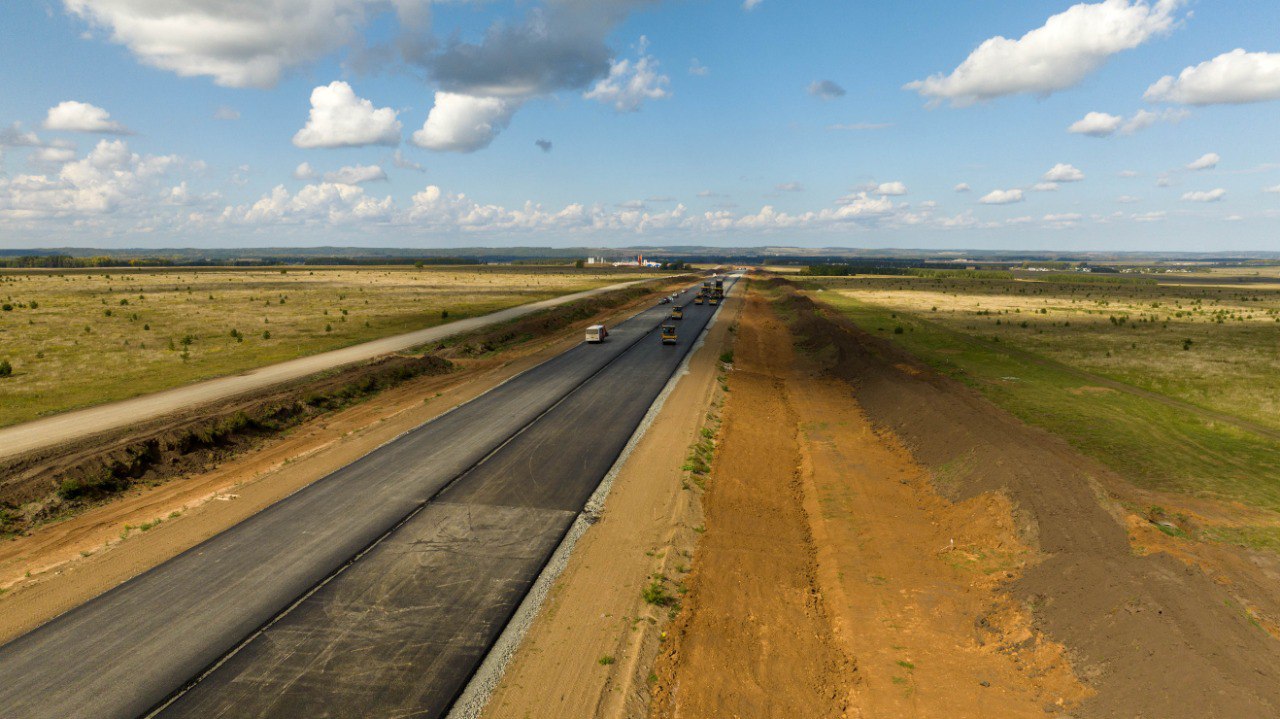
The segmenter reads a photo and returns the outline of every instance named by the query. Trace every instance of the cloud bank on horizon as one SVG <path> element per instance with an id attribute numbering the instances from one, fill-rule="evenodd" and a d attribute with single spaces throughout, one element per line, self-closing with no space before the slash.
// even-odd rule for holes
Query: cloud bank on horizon
<path id="1" fill-rule="evenodd" d="M 924 16 L 891 3 L 818 2 L 803 18 L 779 3 L 753 1 L 693 7 L 659 0 L 538 0 L 534 2 L 444 3 L 421 0 L 260 0 L 251 8 L 218 0 L 190 0 L 180 6 L 148 0 L 62 0 L 47 11 L 19 4 L 0 11 L 21 33 L 1 51 L 12 92 L 0 99 L 0 228 L 14 245 L 335 244 L 629 244 L 642 243 L 1217 249 L 1271 249 L 1280 215 L 1280 138 L 1280 45 L 1264 30 L 1280 21 L 1280 6 L 1253 0 L 1228 8 L 1177 0 L 1065 1 L 1046 17 L 1013 0 L 973 8 L 943 7 Z M 816 24 L 848 30 L 825 41 L 809 31 Z M 28 59 L 57 55 L 47 68 Z"/>

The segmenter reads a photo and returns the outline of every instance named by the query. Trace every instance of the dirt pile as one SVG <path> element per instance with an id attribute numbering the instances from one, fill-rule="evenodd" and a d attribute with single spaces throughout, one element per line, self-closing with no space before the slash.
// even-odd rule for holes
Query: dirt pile
<path id="1" fill-rule="evenodd" d="M 0 535 L 21 533 L 44 521 L 101 503 L 137 484 L 154 484 L 221 462 L 309 419 L 332 412 L 413 378 L 450 372 L 453 364 L 440 357 L 394 355 L 320 376 L 309 381 L 289 384 L 266 394 L 244 397 L 200 409 L 185 417 L 156 422 L 74 446 L 19 457 L 0 465 Z"/>
<path id="2" fill-rule="evenodd" d="M 1032 611 L 1035 630 L 1068 647 L 1075 671 L 1097 692 L 1071 711 L 1083 717 L 1239 717 L 1280 715 L 1280 644 L 1248 617 L 1224 589 L 1201 571 L 1162 553 L 1134 556 L 1124 526 L 1098 502 L 1098 483 L 1124 481 L 1047 433 L 1028 427 L 957 382 L 941 377 L 885 340 L 871 336 L 835 313 L 780 285 L 780 303 L 804 349 L 832 375 L 848 382 L 871 420 L 900 437 L 918 461 L 933 470 L 937 487 L 955 502 L 995 491 L 1010 497 L 1017 513 L 1022 539 L 1040 552 L 1038 560 L 1006 587 Z"/>

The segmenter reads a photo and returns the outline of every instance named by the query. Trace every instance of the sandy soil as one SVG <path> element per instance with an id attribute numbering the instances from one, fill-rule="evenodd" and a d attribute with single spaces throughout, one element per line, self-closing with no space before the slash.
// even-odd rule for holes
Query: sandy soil
<path id="1" fill-rule="evenodd" d="M 613 482 L 601 519 L 584 534 L 484 711 L 486 719 L 523 719 L 527 717 L 642 717 L 647 711 L 649 688 L 647 678 L 669 619 L 669 610 L 644 603 L 640 591 L 656 575 L 681 580 L 702 522 L 698 488 L 681 468 L 687 447 L 695 442 L 720 394 L 716 380 L 719 368 L 718 357 L 741 308 L 740 294 L 731 295 L 702 347 L 690 360 L 689 373 L 683 376 Z"/>
<path id="2" fill-rule="evenodd" d="M 448 375 L 417 379 L 355 406 L 294 429 L 283 438 L 201 474 L 130 492 L 118 501 L 86 511 L 76 517 L 0 543 L 0 643 L 14 637 L 201 542 L 417 426 L 580 341 L 578 327 L 485 360 L 462 362 L 463 369 Z M 613 321 L 632 314 L 647 300 L 609 314 Z M 157 520 L 161 522 L 145 531 L 140 528 Z"/>
<path id="3" fill-rule="evenodd" d="M 759 293 L 752 292 L 739 334 L 722 439 L 708 494 L 706 535 L 697 551 L 688 599 L 671 642 L 659 662 L 654 717 L 943 717 L 1039 717 L 1087 694 L 1073 675 L 1062 648 L 1033 632 L 1029 615 L 999 587 L 1027 561 L 1029 550 L 1018 540 L 1010 502 L 995 492 L 954 505 L 934 492 L 929 474 L 892 435 L 875 430 L 842 381 L 822 374 L 810 359 L 792 352 L 793 337 Z"/>
<path id="4" fill-rule="evenodd" d="M 1122 487 L 1125 481 L 1047 433 L 1027 427 L 960 384 L 937 375 L 887 342 L 871 337 L 838 316 L 799 298 L 784 303 L 803 346 L 824 364 L 829 374 L 853 383 L 855 399 L 875 425 L 895 434 L 949 499 L 962 505 L 994 492 L 1006 496 L 1014 507 L 1019 538 L 1035 551 L 1022 570 L 999 585 L 1032 614 L 1031 630 L 1066 647 L 1072 666 L 1091 692 L 1075 705 L 1064 695 L 1067 710 L 1080 717 L 1219 717 L 1276 716 L 1280 709 L 1280 643 L 1246 612 L 1218 578 L 1163 551 L 1135 554 L 1124 520 L 1108 505 L 1106 487 Z"/>

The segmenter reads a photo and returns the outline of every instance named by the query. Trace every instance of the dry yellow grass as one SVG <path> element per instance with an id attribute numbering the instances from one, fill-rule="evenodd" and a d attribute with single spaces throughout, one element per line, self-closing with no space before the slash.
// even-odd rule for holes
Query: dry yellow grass
<path id="1" fill-rule="evenodd" d="M 1150 284 L 1080 285 L 1029 281 L 933 279 L 898 277 L 822 281 L 829 289 L 864 302 L 919 316 L 957 331 L 995 339 L 1054 360 L 1219 411 L 1280 428 L 1280 290 L 1266 285 L 1162 285 Z"/>
<path id="2" fill-rule="evenodd" d="M 190 269 L 9 272 L 0 275 L 0 360 L 12 363 L 13 375 L 0 379 L 0 427 L 46 414 L 130 397 L 470 316 L 649 275 L 603 270 L 530 267 L 324 268 L 296 267 L 285 269 Z"/>

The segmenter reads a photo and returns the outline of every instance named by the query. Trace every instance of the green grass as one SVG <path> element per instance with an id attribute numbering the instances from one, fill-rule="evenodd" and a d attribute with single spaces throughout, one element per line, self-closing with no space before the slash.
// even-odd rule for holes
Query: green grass
<path id="1" fill-rule="evenodd" d="M 648 275 L 561 268 L 461 267 L 416 269 L 409 267 L 363 267 L 359 268 L 220 269 L 141 271 L 111 269 L 89 272 L 36 271 L 0 273 L 0 298 L 11 310 L 0 312 L 0 361 L 9 363 L 12 375 L 0 377 L 0 427 L 53 413 L 131 397 L 392 335 Z"/>
<path id="2" fill-rule="evenodd" d="M 1119 391 L 1089 391 L 1088 384 L 1062 364 L 1037 362 L 1034 354 L 1018 350 L 983 328 L 969 332 L 952 329 L 928 317 L 863 301 L 833 292 L 814 294 L 814 298 L 835 307 L 867 331 L 898 344 L 940 372 L 969 385 L 1021 419 L 1065 438 L 1075 447 L 1105 463 L 1137 485 L 1146 488 L 1223 499 L 1238 500 L 1257 507 L 1280 511 L 1280 451 L 1280 443 L 1151 399 Z M 899 324 L 907 329 L 900 335 L 890 331 Z M 1153 364 L 1162 361 L 1158 355 L 1147 358 Z"/>

